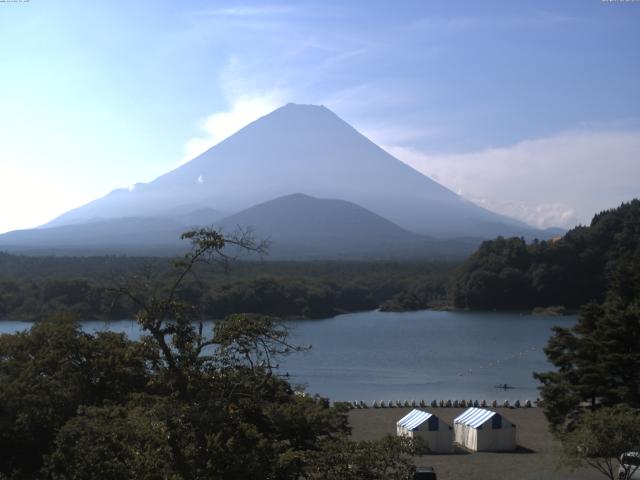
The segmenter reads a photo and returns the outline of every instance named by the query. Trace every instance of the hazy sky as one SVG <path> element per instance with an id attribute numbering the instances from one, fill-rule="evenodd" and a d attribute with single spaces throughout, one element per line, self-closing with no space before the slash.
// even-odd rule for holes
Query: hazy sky
<path id="1" fill-rule="evenodd" d="M 260 2 L 108 0 L 25 0 L 0 3 L 0 232 L 38 225 L 65 211 L 119 187 L 150 180 L 194 156 L 252 120 L 287 102 L 324 104 L 391 153 L 460 194 L 498 212 L 518 217 L 538 226 L 568 226 L 589 221 L 594 212 L 640 195 L 640 3 L 593 0 L 463 1 Z"/>

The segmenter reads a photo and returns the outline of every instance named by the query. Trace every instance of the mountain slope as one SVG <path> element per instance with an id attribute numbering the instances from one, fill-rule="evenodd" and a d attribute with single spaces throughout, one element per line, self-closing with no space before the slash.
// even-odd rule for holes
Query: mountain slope
<path id="1" fill-rule="evenodd" d="M 254 236 L 270 240 L 270 255 L 275 256 L 352 255 L 360 253 L 394 254 L 393 250 L 418 243 L 424 239 L 420 236 L 407 231 L 387 220 L 353 203 L 340 200 L 314 198 L 303 194 L 292 194 L 257 205 L 217 222 L 224 231 L 231 231 L 240 226 L 252 228 Z"/>
<path id="2" fill-rule="evenodd" d="M 238 228 L 251 229 L 256 240 L 269 240 L 268 259 L 363 259 L 367 258 L 396 259 L 413 257 L 432 258 L 462 258 L 478 246 L 479 239 L 454 239 L 440 240 L 422 236 L 405 230 L 391 222 L 353 203 L 340 200 L 314 198 L 303 194 L 293 194 L 258 204 L 219 221 L 211 221 L 210 211 L 198 211 L 183 216 L 181 222 L 174 219 L 154 217 L 131 217 L 12 232 L 0 236 L 0 249 L 16 253 L 66 255 L 81 255 L 105 253 L 171 255 L 183 252 L 188 247 L 187 243 L 179 240 L 180 234 L 191 227 L 202 225 L 210 225 L 228 234 L 233 234 Z M 208 220 L 199 224 L 186 223 L 186 219 L 202 219 Z"/>
<path id="3" fill-rule="evenodd" d="M 137 184 L 132 190 L 122 189 L 67 213 L 50 222 L 49 226 L 86 222 L 94 218 L 117 218 L 125 216 L 158 216 L 178 203 L 230 212 L 236 212 L 274 198 L 298 192 L 321 198 L 337 198 L 355 203 L 413 232 L 440 237 L 463 236 L 528 235 L 535 231 L 523 223 L 488 211 L 464 199 L 391 156 L 324 107 L 289 104 L 252 123 L 193 160 L 147 184 Z"/>
<path id="4" fill-rule="evenodd" d="M 180 246 L 178 240 L 181 232 L 186 230 L 185 226 L 177 222 L 164 218 L 126 217 L 125 218 L 96 220 L 80 224 L 63 225 L 55 227 L 13 231 L 0 236 L 0 250 L 26 254 L 79 255 L 113 253 L 140 254 L 162 254 L 171 251 L 175 252 Z"/>
<path id="5" fill-rule="evenodd" d="M 173 254 L 185 248 L 185 243 L 179 240 L 180 234 L 195 226 L 211 226 L 221 217 L 220 213 L 212 209 L 203 208 L 188 212 L 188 205 L 170 211 L 163 217 L 150 217 L 96 218 L 87 222 L 34 229 L 13 231 L 0 235 L 0 250 L 30 254 L 79 255 L 113 253 L 143 255 L 158 255 Z"/>

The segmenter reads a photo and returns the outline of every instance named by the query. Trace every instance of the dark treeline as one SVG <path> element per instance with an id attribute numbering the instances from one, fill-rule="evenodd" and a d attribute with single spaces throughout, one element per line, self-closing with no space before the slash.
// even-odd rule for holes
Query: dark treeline
<path id="1" fill-rule="evenodd" d="M 609 284 L 622 268 L 640 254 L 640 201 L 636 199 L 617 208 L 596 214 L 589 227 L 578 226 L 556 241 L 536 241 L 528 245 L 521 238 L 499 239 L 486 242 L 457 270 L 451 285 L 450 294 L 455 307 L 477 309 L 527 309 L 539 306 L 561 305 L 573 309 L 592 301 L 602 301 Z"/>
<path id="2" fill-rule="evenodd" d="M 265 314 L 281 317 L 320 318 L 341 313 L 380 308 L 388 310 L 403 310 L 428 307 L 445 303 L 446 287 L 455 263 L 407 262 L 251 262 L 237 261 L 229 273 L 217 269 L 202 269 L 180 288 L 179 297 L 197 306 L 202 318 L 220 318 L 237 312 Z M 113 319 L 132 318 L 137 310 L 133 302 L 114 293 L 113 289 L 126 283 L 128 288 L 142 290 L 151 288 L 161 292 L 172 280 L 172 268 L 166 258 L 119 257 L 29 257 L 0 253 L 0 319 L 41 320 L 55 313 L 66 313 L 82 319 Z"/>

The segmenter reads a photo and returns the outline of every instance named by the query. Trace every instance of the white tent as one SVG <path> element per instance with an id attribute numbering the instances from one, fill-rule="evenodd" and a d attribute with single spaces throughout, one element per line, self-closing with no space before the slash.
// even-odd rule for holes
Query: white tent
<path id="1" fill-rule="evenodd" d="M 420 437 L 425 441 L 430 451 L 436 453 L 450 453 L 453 449 L 453 441 L 452 428 L 448 424 L 442 421 L 436 416 L 430 413 L 415 409 L 397 421 L 397 435 L 412 438 Z"/>
<path id="2" fill-rule="evenodd" d="M 501 415 L 496 412 L 479 408 L 470 408 L 454 419 L 454 434 L 455 442 L 473 451 L 507 451 L 516 449 L 516 426 L 507 420 Z"/>

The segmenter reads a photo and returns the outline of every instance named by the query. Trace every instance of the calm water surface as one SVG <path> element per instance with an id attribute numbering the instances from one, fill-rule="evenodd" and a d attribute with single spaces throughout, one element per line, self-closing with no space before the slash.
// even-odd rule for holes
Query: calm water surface
<path id="1" fill-rule="evenodd" d="M 533 400 L 538 396 L 537 383 L 532 377 L 532 371 L 544 371 L 550 368 L 542 351 L 554 325 L 571 326 L 577 321 L 575 317 L 548 317 L 506 313 L 450 312 L 426 311 L 395 313 L 374 311 L 346 315 L 320 320 L 288 321 L 294 343 L 312 345 L 311 351 L 290 356 L 280 361 L 280 370 L 289 374 L 292 383 L 306 385 L 309 393 L 317 393 L 335 400 L 423 400 L 442 399 Z M 125 320 L 107 323 L 94 321 L 83 322 L 83 327 L 88 333 L 106 329 L 125 333 L 133 339 L 141 335 L 136 322 Z M 9 333 L 29 328 L 29 323 L 5 321 L 0 323 L 0 333 Z M 496 389 L 496 385 L 506 383 L 517 388 L 508 390 Z"/>

